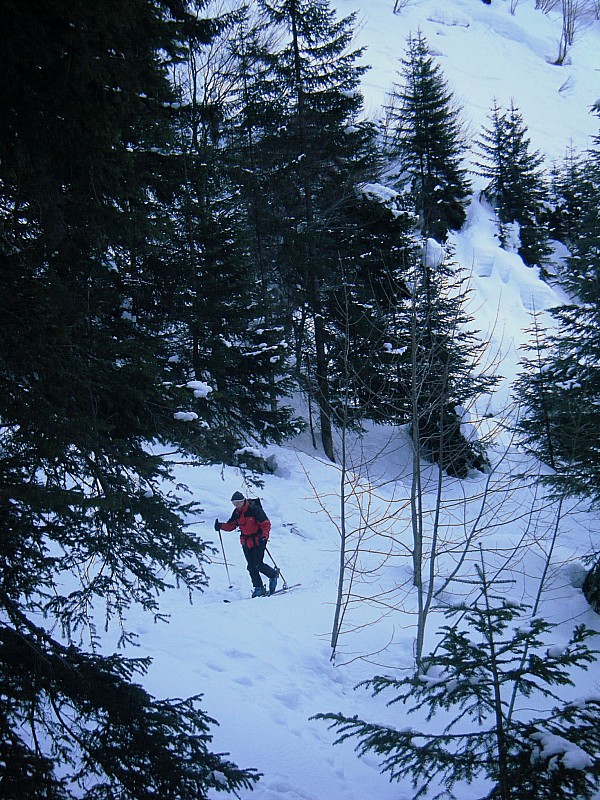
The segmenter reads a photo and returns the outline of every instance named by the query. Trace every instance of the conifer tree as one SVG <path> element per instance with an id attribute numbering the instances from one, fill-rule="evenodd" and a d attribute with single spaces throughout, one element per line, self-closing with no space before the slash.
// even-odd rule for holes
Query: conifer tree
<path id="1" fill-rule="evenodd" d="M 587 169 L 586 157 L 576 152 L 572 146 L 567 151 L 563 162 L 554 165 L 550 173 L 549 188 L 549 201 L 548 224 L 550 236 L 570 247 L 572 242 L 577 238 L 577 231 L 581 218 L 591 199 L 588 195 L 588 191 L 593 191 L 593 180 L 589 182 L 586 175 Z"/>
<path id="2" fill-rule="evenodd" d="M 490 180 L 484 194 L 497 210 L 501 243 L 504 248 L 514 247 L 527 265 L 543 267 L 549 254 L 548 235 L 544 220 L 544 204 L 547 194 L 542 166 L 543 158 L 538 151 L 531 151 L 530 142 L 521 114 L 512 101 L 509 109 L 504 113 L 495 101 L 490 116 L 490 126 L 484 130 L 477 144 L 483 157 L 477 164 L 477 173 Z"/>
<path id="3" fill-rule="evenodd" d="M 332 404 L 339 419 L 343 414 L 347 425 L 357 424 L 366 419 L 397 423 L 400 407 L 407 391 L 405 376 L 400 376 L 396 363 L 399 350 L 407 347 L 405 321 L 400 309 L 410 294 L 406 281 L 421 245 L 414 235 L 416 217 L 408 201 L 396 192 L 380 184 L 366 184 L 357 195 L 355 203 L 346 208 L 346 222 L 335 232 L 338 238 L 340 283 L 328 296 L 328 328 L 331 334 L 329 348 L 331 363 Z"/>
<path id="4" fill-rule="evenodd" d="M 544 479 L 560 495 L 584 497 L 594 508 L 600 503 L 600 450 L 598 400 L 600 385 L 599 355 L 600 351 L 600 241 L 596 218 L 596 210 L 600 201 L 600 153 L 595 149 L 589 152 L 577 187 L 573 190 L 581 211 L 573 216 L 570 238 L 571 253 L 561 279 L 573 300 L 551 310 L 556 322 L 556 330 L 548 332 L 539 332 L 524 363 L 517 389 L 523 408 L 519 426 L 524 445 L 553 468 L 553 473 Z M 599 594 L 598 543 L 594 541 L 593 554 L 597 565 L 589 581 L 595 581 L 594 586 L 588 586 L 588 596 Z"/>
<path id="5" fill-rule="evenodd" d="M 252 82 L 246 82 L 242 121 L 246 145 L 253 158 L 253 192 L 262 191 L 267 202 L 252 198 L 255 230 L 260 231 L 263 253 L 270 248 L 269 263 L 275 263 L 288 320 L 303 321 L 294 328 L 301 345 L 296 348 L 309 353 L 314 370 L 315 397 L 319 407 L 322 443 L 327 456 L 334 460 L 328 333 L 326 323 L 327 293 L 339 283 L 338 250 L 333 232 L 340 226 L 346 204 L 354 202 L 354 187 L 366 177 L 374 161 L 373 128 L 359 122 L 362 100 L 357 86 L 364 69 L 356 64 L 361 52 L 349 50 L 353 35 L 354 16 L 337 21 L 327 3 L 308 0 L 285 0 L 261 3 L 264 24 L 278 36 L 278 46 L 253 48 Z"/>
<path id="6" fill-rule="evenodd" d="M 407 279 L 410 295 L 399 309 L 399 327 L 404 333 L 405 346 L 395 358 L 397 373 L 406 389 L 397 399 L 398 421 L 411 423 L 415 447 L 420 447 L 424 456 L 439 464 L 450 474 L 464 478 L 471 469 L 484 469 L 488 464 L 483 444 L 477 438 L 464 436 L 463 419 L 474 400 L 492 389 L 499 377 L 486 374 L 481 365 L 485 344 L 477 339 L 476 331 L 468 329 L 472 319 L 468 313 L 469 292 L 459 267 L 430 240 L 422 243 L 419 257 L 413 261 Z"/>
<path id="7" fill-rule="evenodd" d="M 275 193 L 281 166 L 269 143 L 283 123 L 285 115 L 281 86 L 270 76 L 269 65 L 275 31 L 262 14 L 251 17 L 246 12 L 237 26 L 230 46 L 233 57 L 234 81 L 232 92 L 228 98 L 224 132 L 226 143 L 224 152 L 233 182 L 237 187 L 246 216 L 250 254 L 262 293 L 262 302 L 273 319 L 288 319 L 290 315 L 283 299 L 285 293 L 278 280 L 277 257 L 278 227 L 276 223 L 277 207 L 272 201 Z"/>
<path id="8" fill-rule="evenodd" d="M 3 532 L 0 543 L 0 793 L 6 798 L 204 798 L 211 792 L 251 786 L 257 776 L 210 752 L 210 719 L 202 710 L 198 699 L 157 701 L 135 682 L 148 660 L 101 655 L 95 623 L 104 606 L 106 622 L 122 626 L 122 639 L 128 641 L 127 611 L 135 602 L 160 619 L 159 595 L 173 581 L 195 592 L 207 584 L 203 566 L 210 550 L 184 524 L 183 515 L 195 508 L 170 486 L 170 468 L 148 445 L 194 448 L 195 389 L 168 381 L 169 336 L 161 306 L 173 307 L 162 269 L 167 257 L 162 213 L 172 193 L 172 113 L 177 101 L 167 78 L 167 67 L 181 57 L 187 34 L 208 41 L 212 27 L 177 0 L 129 0 L 49 4 L 27 1 L 0 5 L 0 26 L 6 39 L 0 58 L 0 216 L 0 312 L 4 321 L 0 329 L 0 514 Z"/>
<path id="9" fill-rule="evenodd" d="M 600 498 L 600 476 L 598 469 L 599 442 L 596 433 L 599 420 L 595 401 L 599 387 L 599 375 L 595 363 L 599 345 L 597 331 L 599 315 L 596 301 L 561 306 L 552 312 L 557 321 L 558 331 L 552 334 L 539 334 L 537 342 L 530 348 L 532 355 L 523 360 L 523 369 L 517 387 L 525 409 L 519 423 L 523 444 L 556 471 L 546 480 L 562 492 L 586 497 L 595 502 Z"/>
<path id="10" fill-rule="evenodd" d="M 600 195 L 600 135 L 595 142 L 596 146 L 581 157 L 575 164 L 570 173 L 573 179 L 563 193 L 571 210 L 571 236 L 569 242 L 572 257 L 567 260 L 567 268 L 565 277 L 569 290 L 575 295 L 585 301 L 598 302 L 597 280 L 599 239 L 595 212 L 597 208 Z"/>
<path id="11" fill-rule="evenodd" d="M 210 84 L 206 73 L 202 98 L 197 97 L 201 88 L 191 84 L 184 89 L 187 103 L 179 113 L 181 124 L 181 173 L 172 225 L 169 275 L 179 274 L 175 297 L 178 307 L 172 321 L 180 319 L 176 349 L 178 357 L 171 366 L 180 383 L 190 379 L 207 383 L 211 390 L 203 404 L 202 432 L 197 441 L 204 457 L 233 463 L 234 453 L 245 443 L 280 441 L 295 429 L 290 410 L 280 403 L 291 387 L 288 347 L 282 326 L 272 321 L 271 308 L 249 252 L 248 235 L 242 223 L 243 209 L 229 171 L 225 137 L 221 134 L 222 100 L 210 94 Z"/>
<path id="12" fill-rule="evenodd" d="M 460 230 L 466 219 L 465 206 L 471 187 L 462 161 L 467 147 L 460 120 L 460 110 L 456 104 L 439 65 L 435 63 L 422 32 L 409 36 L 401 71 L 402 83 L 393 86 L 388 112 L 392 129 L 392 155 L 399 157 L 402 171 L 400 182 L 408 181 L 421 221 L 421 234 L 445 243 L 449 230 Z"/>
<path id="13" fill-rule="evenodd" d="M 411 780 L 415 799 L 429 796 L 461 797 L 460 788 L 477 780 L 486 780 L 486 797 L 502 800 L 562 800 L 594 797 L 599 785 L 598 775 L 600 735 L 597 724 L 600 703 L 596 697 L 564 703 L 557 694 L 560 687 L 574 686 L 573 667 L 586 669 L 597 655 L 586 643 L 595 632 L 577 625 L 566 647 L 552 647 L 548 636 L 553 626 L 538 616 L 530 617 L 527 607 L 500 596 L 479 568 L 480 597 L 473 603 L 456 605 L 443 610 L 448 622 L 441 628 L 441 642 L 411 677 L 379 676 L 365 683 L 376 694 L 391 692 L 395 695 L 387 705 L 401 704 L 405 711 L 400 725 L 370 723 L 340 714 L 320 714 L 317 718 L 328 721 L 340 734 L 336 742 L 357 738 L 359 754 L 375 753 L 392 781 Z M 407 726 L 406 714 L 424 712 L 428 726 Z M 529 712 L 522 718 L 511 699 L 515 689 L 521 703 L 526 704 Z M 530 708 L 543 709 L 549 701 L 556 705 L 531 715 Z M 443 721 L 440 727 L 432 727 L 438 717 Z"/>
<path id="14" fill-rule="evenodd" d="M 190 381 L 204 383 L 210 388 L 199 414 L 202 427 L 197 436 L 197 449 L 202 457 L 211 461 L 234 463 L 234 454 L 243 444 L 280 442 L 295 429 L 291 409 L 281 401 L 291 392 L 290 354 L 283 327 L 268 322 L 268 309 L 263 308 L 259 282 L 252 280 L 252 266 L 238 222 L 236 210 L 230 207 L 227 198 L 219 198 L 216 189 L 215 194 L 202 203 L 192 202 L 193 211 L 185 216 L 185 228 L 179 228 L 174 239 L 174 255 L 186 269 L 186 279 L 180 294 L 180 317 L 183 324 L 174 332 L 172 349 L 176 357 L 171 360 L 171 379 L 179 383 Z"/>
<path id="15" fill-rule="evenodd" d="M 491 390 L 499 378 L 485 373 L 481 366 L 485 345 L 469 327 L 472 320 L 468 312 L 469 291 L 458 267 L 434 240 L 423 241 L 414 235 L 415 214 L 401 208 L 406 199 L 381 185 L 364 186 L 365 197 L 356 207 L 363 215 L 363 223 L 355 232 L 355 246 L 360 243 L 358 259 L 340 263 L 347 270 L 338 291 L 333 293 L 328 325 L 332 332 L 331 347 L 334 353 L 340 353 L 332 369 L 335 403 L 342 407 L 346 426 L 368 419 L 399 425 L 411 424 L 415 449 L 419 455 L 439 464 L 449 474 L 463 478 L 473 469 L 486 469 L 488 464 L 484 444 L 476 435 L 476 427 L 465 424 L 474 401 Z"/>

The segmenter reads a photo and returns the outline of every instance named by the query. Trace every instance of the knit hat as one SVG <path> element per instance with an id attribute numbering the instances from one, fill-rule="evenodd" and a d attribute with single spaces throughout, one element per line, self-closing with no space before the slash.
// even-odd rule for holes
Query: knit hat
<path id="1" fill-rule="evenodd" d="M 234 492 L 231 498 L 232 503 L 233 502 L 246 500 L 244 496 L 241 492 L 237 491 L 235 492 Z"/>

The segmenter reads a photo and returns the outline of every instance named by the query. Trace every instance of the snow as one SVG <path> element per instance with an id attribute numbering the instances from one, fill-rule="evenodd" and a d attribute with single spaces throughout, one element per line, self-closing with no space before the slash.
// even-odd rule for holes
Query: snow
<path id="1" fill-rule="evenodd" d="M 592 761 L 585 751 L 562 737 L 557 735 L 544 732 L 540 732 L 532 735 L 532 739 L 540 744 L 540 757 L 545 758 L 550 758 L 554 767 L 556 763 L 559 759 L 566 768 L 581 770 L 592 766 Z"/>
<path id="2" fill-rule="evenodd" d="M 186 422 L 192 422 L 198 419 L 198 415 L 194 412 L 179 411 L 174 413 L 174 418 L 179 421 Z"/>
<path id="3" fill-rule="evenodd" d="M 429 267 L 434 269 L 440 266 L 446 257 L 445 248 L 432 238 L 430 238 L 426 241 L 423 256 L 424 263 Z"/>
<path id="4" fill-rule="evenodd" d="M 276 473 L 264 475 L 261 490 L 249 485 L 236 468 L 177 466 L 177 478 L 187 484 L 203 510 L 188 521 L 201 538 L 214 542 L 216 551 L 208 569 L 210 586 L 189 603 L 186 591 L 173 589 L 166 594 L 161 607 L 170 614 L 169 624 L 151 624 L 140 611 L 128 619 L 139 639 L 129 655 L 150 654 L 154 661 L 143 683 L 158 698 L 204 694 L 203 709 L 220 723 L 213 730 L 215 751 L 228 753 L 239 766 L 255 767 L 265 775 L 253 792 L 241 791 L 242 800 L 363 800 L 370 797 L 389 800 L 412 797 L 408 782 L 393 785 L 380 773 L 376 756 L 357 757 L 351 742 L 333 747 L 334 733 L 312 716 L 322 712 L 341 712 L 401 728 L 406 724 L 401 706 L 386 707 L 386 697 L 373 698 L 356 684 L 377 674 L 405 675 L 412 666 L 415 603 L 410 598 L 410 563 L 406 554 L 395 555 L 391 564 L 378 565 L 384 558 L 365 555 L 360 566 L 372 571 L 357 578 L 354 592 L 371 600 L 349 605 L 346 631 L 341 636 L 338 657 L 332 663 L 330 643 L 339 556 L 339 469 L 314 452 L 306 434 L 289 447 L 271 447 L 261 452 L 276 464 Z M 513 447 L 504 453 L 496 452 L 488 519 L 493 521 L 493 544 L 507 561 L 513 583 L 506 591 L 506 599 L 533 604 L 548 545 L 551 510 L 511 473 L 532 467 Z M 227 569 L 211 521 L 229 517 L 231 493 L 241 488 L 248 497 L 260 496 L 273 525 L 268 549 L 288 583 L 302 585 L 288 593 L 254 600 L 237 534 L 222 533 Z M 576 507 L 564 523 L 538 615 L 560 624 L 547 645 L 557 651 L 576 622 L 598 627 L 600 621 L 586 603 L 572 576 L 582 567 L 575 556 L 590 544 L 582 534 L 594 520 Z M 410 484 L 407 447 L 389 438 L 387 429 L 373 427 L 364 441 L 350 448 L 361 481 L 378 487 L 369 518 L 378 521 L 386 509 L 398 510 L 392 526 L 398 537 L 408 543 L 406 508 Z M 456 514 L 463 515 L 465 531 L 477 513 L 482 490 L 491 477 L 481 475 L 449 485 L 448 496 L 465 501 L 444 511 L 447 534 L 457 527 Z M 540 734 L 540 753 L 552 753 L 571 766 L 585 766 L 584 752 Z M 577 676 L 577 697 L 593 693 L 599 679 L 597 666 Z M 395 591 L 400 609 L 391 613 L 374 599 L 381 591 Z M 382 553 L 387 531 L 371 536 L 371 549 Z M 424 494 L 425 507 L 434 508 L 433 485 Z M 349 502 L 349 530 L 356 522 L 356 504 Z M 476 784 L 461 795 L 467 800 L 478 796 Z M 429 645 L 437 639 L 432 622 Z M 424 679 L 436 681 L 433 671 Z"/>
<path id="5" fill-rule="evenodd" d="M 175 468 L 176 479 L 187 484 L 203 510 L 188 521 L 200 538 L 214 542 L 215 554 L 207 569 L 210 585 L 189 604 L 187 591 L 172 589 L 161 604 L 171 622 L 153 624 L 140 612 L 133 612 L 128 622 L 136 632 L 139 646 L 125 651 L 132 656 L 150 654 L 154 661 L 143 683 L 158 698 L 204 694 L 203 708 L 220 723 L 213 730 L 213 750 L 227 753 L 241 767 L 256 767 L 264 776 L 253 792 L 240 791 L 241 800 L 406 800 L 413 795 L 408 780 L 392 785 L 380 772 L 376 756 L 357 757 L 351 742 L 333 747 L 335 736 L 314 714 L 337 711 L 401 728 L 406 724 L 400 704 L 387 708 L 385 696 L 373 698 L 356 684 L 377 674 L 405 675 L 413 666 L 414 619 L 409 544 L 410 449 L 406 433 L 371 426 L 363 440 L 350 443 L 352 495 L 348 508 L 352 548 L 361 536 L 367 553 L 359 559 L 354 594 L 367 599 L 349 604 L 336 660 L 332 662 L 330 642 L 339 563 L 340 470 L 313 448 L 307 433 L 285 447 L 271 447 L 259 453 L 277 463 L 275 474 L 264 475 L 261 489 L 248 485 L 239 469 L 217 466 Z M 560 34 L 559 16 L 535 11 L 534 0 L 522 0 L 512 16 L 508 0 L 493 0 L 490 7 L 476 0 L 410 0 L 398 15 L 392 14 L 393 0 L 338 0 L 339 15 L 358 11 L 357 46 L 368 45 L 364 60 L 373 67 L 363 78 L 367 112 L 378 117 L 397 72 L 408 33 L 422 30 L 464 112 L 466 124 L 474 137 L 483 128 L 494 98 L 504 108 L 513 100 L 527 125 L 532 142 L 550 161 L 562 158 L 570 144 L 581 150 L 591 145 L 599 120 L 588 112 L 597 100 L 598 86 L 592 77 L 600 68 L 600 22 L 577 39 L 565 67 L 554 66 Z M 490 426 L 499 434 L 492 455 L 493 473 L 448 483 L 445 496 L 455 503 L 443 513 L 442 530 L 449 543 L 472 534 L 478 542 L 498 548 L 489 561 L 505 568 L 512 582 L 502 590 L 511 601 L 535 605 L 558 512 L 521 473 L 533 474 L 542 467 L 519 452 L 501 425 L 510 408 L 512 387 L 534 312 L 543 312 L 564 299 L 560 287 L 547 284 L 514 253 L 500 248 L 491 208 L 478 197 L 482 182 L 474 177 L 475 191 L 464 229 L 449 242 L 457 261 L 468 271 L 474 292 L 470 311 L 483 338 L 489 339 L 488 367 L 505 378 L 489 402 Z M 535 614 L 558 624 L 548 645 L 558 651 L 576 622 L 599 628 L 600 620 L 588 606 L 580 590 L 585 569 L 580 559 L 589 549 L 598 520 L 574 503 L 563 511 L 558 541 Z M 269 549 L 288 583 L 302 583 L 294 592 L 250 600 L 251 586 L 236 534 L 223 534 L 226 564 L 211 521 L 230 517 L 230 494 L 241 487 L 248 496 L 259 496 L 273 525 Z M 579 770 L 588 766 L 587 754 L 560 738 L 540 730 L 536 737 L 540 752 Z M 577 696 L 592 694 L 600 678 L 598 665 L 576 675 Z M 382 184 L 370 184 L 363 191 L 393 204 L 395 194 Z M 374 487 L 367 509 L 372 528 L 361 526 L 362 489 Z M 423 501 L 426 513 L 435 508 L 435 486 L 425 477 Z M 441 575 L 453 569 L 456 557 L 450 548 L 438 567 Z M 449 583 L 444 596 L 450 604 L 468 590 Z M 206 397 L 211 387 L 196 381 L 187 385 L 197 397 Z M 463 800 L 481 796 L 481 785 L 461 787 Z M 426 636 L 429 647 L 436 642 L 434 616 Z M 189 411 L 174 414 L 185 423 L 198 417 Z M 118 631 L 109 632 L 105 647 L 116 646 Z M 440 246 L 431 244 L 430 258 L 440 258 Z M 462 570 L 472 576 L 474 567 L 467 558 Z M 465 410 L 464 425 L 470 429 L 474 422 Z M 399 543 L 390 551 L 389 537 L 392 532 Z"/>
<path id="6" fill-rule="evenodd" d="M 194 380 L 192 381 L 188 381 L 186 385 L 188 389 L 192 390 L 195 398 L 206 398 L 212 390 L 212 387 L 202 381 Z"/>
<path id="7" fill-rule="evenodd" d="M 384 205 L 393 206 L 400 195 L 398 192 L 391 188 L 379 183 L 368 183 L 361 186 L 361 191 L 367 198 L 378 201 Z"/>
<path id="8" fill-rule="evenodd" d="M 244 447 L 235 451 L 235 455 L 250 455 L 259 459 L 262 455 L 261 451 L 256 448 L 252 447 Z"/>

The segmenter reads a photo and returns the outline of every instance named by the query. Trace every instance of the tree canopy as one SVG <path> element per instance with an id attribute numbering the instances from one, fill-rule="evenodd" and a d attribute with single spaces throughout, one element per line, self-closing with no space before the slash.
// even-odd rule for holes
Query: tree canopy
<path id="1" fill-rule="evenodd" d="M 6 38 L 0 59 L 0 283 L 1 325 L 0 340 L 0 516 L 2 523 L 0 605 L 0 726 L 1 794 L 6 797 L 205 797 L 210 787 L 221 790 L 251 785 L 257 776 L 210 752 L 210 720 L 195 699 L 158 702 L 132 680 L 147 662 L 97 654 L 96 626 L 103 616 L 120 624 L 127 639 L 127 609 L 135 602 L 160 617 L 158 597 L 165 587 L 177 581 L 194 591 L 204 588 L 207 546 L 186 527 L 184 516 L 192 506 L 169 488 L 170 469 L 150 445 L 194 448 L 188 417 L 195 401 L 190 387 L 166 380 L 171 341 L 163 318 L 138 301 L 140 287 L 151 286 L 153 308 L 166 301 L 154 256 L 165 246 L 161 209 L 172 194 L 169 168 L 176 96 L 167 75 L 190 35 L 207 41 L 216 23 L 201 20 L 178 0 L 131 0 L 67 3 L 25 1 L 0 6 L 0 25 Z M 90 653 L 81 646 L 83 628 L 88 631 Z"/>

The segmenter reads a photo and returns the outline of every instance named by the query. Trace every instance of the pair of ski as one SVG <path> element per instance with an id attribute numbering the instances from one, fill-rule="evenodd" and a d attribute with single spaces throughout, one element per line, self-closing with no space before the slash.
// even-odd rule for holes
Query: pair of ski
<path id="1" fill-rule="evenodd" d="M 297 588 L 302 585 L 299 583 L 290 585 L 286 585 L 280 588 L 275 590 L 272 594 L 263 595 L 263 597 L 269 597 L 278 594 L 282 594 L 288 592 Z M 224 599 L 224 603 L 230 603 L 235 601 L 228 599 Z M 257 598 L 236 598 L 239 599 L 259 599 Z"/>

